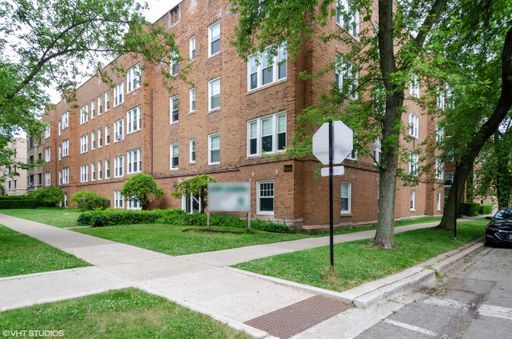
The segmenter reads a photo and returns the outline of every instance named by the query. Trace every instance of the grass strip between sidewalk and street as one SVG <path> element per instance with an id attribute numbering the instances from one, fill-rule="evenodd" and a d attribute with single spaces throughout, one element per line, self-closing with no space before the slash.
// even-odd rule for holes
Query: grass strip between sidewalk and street
<path id="1" fill-rule="evenodd" d="M 77 220 L 81 212 L 79 209 L 63 208 L 37 208 L 35 209 L 0 209 L 0 213 L 33 221 L 62 228 L 69 227 L 78 227 Z"/>
<path id="2" fill-rule="evenodd" d="M 395 235 L 395 248 L 386 250 L 371 246 L 371 240 L 363 240 L 345 243 L 334 244 L 335 272 L 329 272 L 329 246 L 268 257 L 234 265 L 237 268 L 261 274 L 327 289 L 338 291 L 347 290 L 363 283 L 381 278 L 396 273 L 421 262 L 464 245 L 484 235 L 486 220 L 459 223 L 457 240 L 453 240 L 451 230 L 432 228 L 415 230 Z"/>
<path id="3" fill-rule="evenodd" d="M 54 331 L 53 337 L 76 338 L 221 338 L 248 338 L 245 334 L 231 329 L 225 325 L 209 317 L 190 310 L 159 297 L 134 289 L 124 289 L 65 301 L 38 305 L 0 313 L 0 330 L 13 332 L 27 330 L 43 330 Z"/>
<path id="4" fill-rule="evenodd" d="M 57 270 L 88 266 L 88 264 L 72 255 L 61 251 L 40 241 L 0 225 L 0 277 L 20 275 Z"/>

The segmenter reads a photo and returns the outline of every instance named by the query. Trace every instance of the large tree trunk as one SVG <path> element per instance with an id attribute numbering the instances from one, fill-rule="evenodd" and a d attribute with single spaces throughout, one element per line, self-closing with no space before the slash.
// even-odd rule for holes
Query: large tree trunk
<path id="1" fill-rule="evenodd" d="M 454 212 L 456 197 L 459 202 L 463 192 L 463 188 L 475 160 L 483 146 L 498 129 L 501 123 L 507 115 L 512 105 L 512 27 L 510 27 L 506 35 L 502 57 L 502 88 L 500 97 L 497 105 L 492 115 L 487 121 L 478 131 L 473 139 L 467 146 L 459 161 L 456 165 L 454 180 L 457 184 L 457 192 L 453 189 L 450 190 L 447 202 L 444 208 L 444 213 L 439 227 L 453 229 L 454 225 Z"/>

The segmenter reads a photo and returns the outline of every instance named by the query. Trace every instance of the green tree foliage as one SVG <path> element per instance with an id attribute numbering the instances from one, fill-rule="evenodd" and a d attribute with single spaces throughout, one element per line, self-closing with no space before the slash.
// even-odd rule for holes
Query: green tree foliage
<path id="1" fill-rule="evenodd" d="M 216 182 L 215 178 L 213 178 L 207 175 L 198 175 L 196 176 L 178 183 L 175 187 L 172 192 L 173 197 L 180 198 L 184 195 L 191 195 L 199 196 L 201 200 L 201 212 L 205 212 L 204 211 L 207 205 L 208 183 Z"/>
<path id="2" fill-rule="evenodd" d="M 31 192 L 27 196 L 28 198 L 36 200 L 48 206 L 53 207 L 60 203 L 64 201 L 64 193 L 61 188 L 57 187 L 48 187 L 46 188 L 41 188 Z"/>
<path id="3" fill-rule="evenodd" d="M 32 0 L 5 0 L 0 3 L 0 128 L 3 138 L 10 139 L 13 133 L 22 130 L 31 135 L 40 135 L 44 126 L 40 119 L 49 101 L 45 89 L 55 85 L 71 103 L 74 99 L 73 90 L 83 76 L 97 73 L 109 84 L 112 73 L 125 73 L 124 68 L 115 61 L 118 56 L 127 54 L 137 58 L 142 57 L 146 66 L 153 65 L 169 64 L 169 54 L 176 49 L 173 35 L 167 31 L 166 27 L 148 25 L 142 14 L 144 7 L 136 2 L 128 0 L 50 0 L 46 1 Z M 114 60 L 110 71 L 104 70 L 98 60 Z M 0 155 L 5 162 L 10 160 L 4 156 L 5 141 L 0 139 Z M 170 75 L 160 66 L 167 84 L 171 79 Z"/>
<path id="4" fill-rule="evenodd" d="M 95 192 L 90 191 L 86 190 L 82 190 L 73 194 L 70 201 L 82 210 L 86 210 L 105 209 L 109 207 L 110 201 L 106 197 L 99 195 Z"/>
<path id="5" fill-rule="evenodd" d="M 122 191 L 123 196 L 127 198 L 133 198 L 138 199 L 140 203 L 143 210 L 147 210 L 150 202 L 150 198 L 160 198 L 164 193 L 162 189 L 158 186 L 152 176 L 148 174 L 144 173 L 140 173 L 133 176 L 127 180 L 124 184 Z"/>

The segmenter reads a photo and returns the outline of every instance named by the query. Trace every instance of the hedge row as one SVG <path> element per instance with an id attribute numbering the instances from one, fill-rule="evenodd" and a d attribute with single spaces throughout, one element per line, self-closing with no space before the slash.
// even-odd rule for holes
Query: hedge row
<path id="1" fill-rule="evenodd" d="M 207 214 L 199 213 L 190 214 L 178 209 L 143 211 L 136 211 L 116 210 L 110 209 L 105 211 L 98 210 L 82 212 L 77 221 L 80 225 L 97 227 L 130 224 L 157 223 L 169 224 L 179 226 L 207 226 Z M 211 214 L 209 223 L 213 226 L 227 226 L 245 228 L 247 225 L 247 221 L 233 216 Z M 293 228 L 287 225 L 274 223 L 267 221 L 257 220 L 253 220 L 250 226 L 254 229 L 270 232 L 281 233 L 294 233 Z"/>
<path id="2" fill-rule="evenodd" d="M 479 214 L 491 214 L 492 212 L 492 205 L 482 205 L 478 203 L 472 202 L 468 202 L 460 204 L 460 212 L 462 215 L 471 216 L 476 216 Z"/>
<path id="3" fill-rule="evenodd" d="M 27 199 L 26 197 L 14 199 L 6 199 L 2 197 L 2 199 L 0 199 L 0 209 L 10 209 L 31 208 L 43 207 L 47 205 L 41 203 L 40 201 L 33 199 Z"/>

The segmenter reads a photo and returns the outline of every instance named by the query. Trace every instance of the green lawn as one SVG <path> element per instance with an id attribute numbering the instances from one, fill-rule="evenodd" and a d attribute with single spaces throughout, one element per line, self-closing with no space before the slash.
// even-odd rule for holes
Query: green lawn
<path id="1" fill-rule="evenodd" d="M 197 313 L 163 299 L 135 289 L 125 289 L 61 302 L 39 305 L 0 313 L 0 330 L 50 330 L 63 331 L 63 338 L 210 338 L 247 338 L 245 334 L 235 331 L 205 315 Z"/>
<path id="2" fill-rule="evenodd" d="M 251 233 L 244 233 L 243 229 L 230 227 L 214 227 L 213 230 L 221 230 L 239 232 L 243 232 L 239 234 L 227 233 L 184 232 L 187 229 L 194 229 L 205 230 L 207 227 L 186 227 L 161 224 L 138 224 L 134 225 L 128 225 L 73 229 L 75 231 L 152 250 L 172 255 L 181 255 L 200 252 L 204 252 L 267 243 L 299 239 L 308 237 L 308 235 L 300 233 L 290 234 L 255 231 Z"/>
<path id="3" fill-rule="evenodd" d="M 4 226 L 0 225 L 0 277 L 19 275 L 40 272 L 88 266 L 87 263 L 73 256 L 41 242 L 28 236 L 16 232 Z"/>
<path id="4" fill-rule="evenodd" d="M 235 265 L 235 267 L 262 274 L 328 289 L 340 291 L 354 287 L 362 283 L 380 278 L 395 273 L 440 254 L 456 248 L 464 244 L 483 236 L 486 220 L 460 223 L 457 241 L 452 240 L 452 231 L 436 229 L 423 229 L 402 233 L 395 235 L 396 247 L 391 250 L 384 250 L 370 246 L 370 241 L 366 240 L 337 244 L 335 246 L 335 264 L 336 272 L 332 274 L 327 274 L 329 255 L 329 246 L 269 257 Z"/>
<path id="5" fill-rule="evenodd" d="M 78 226 L 77 219 L 80 214 L 81 213 L 79 209 L 63 208 L 38 208 L 36 209 L 0 209 L 0 213 L 22 218 L 55 226 L 60 227 L 71 227 Z"/>

